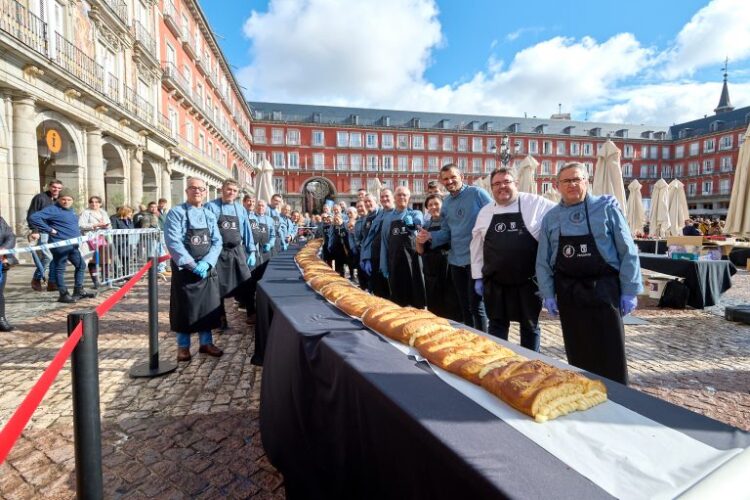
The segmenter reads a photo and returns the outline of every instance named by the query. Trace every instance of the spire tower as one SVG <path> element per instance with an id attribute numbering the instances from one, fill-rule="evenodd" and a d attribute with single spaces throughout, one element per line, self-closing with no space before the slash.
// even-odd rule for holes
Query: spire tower
<path id="1" fill-rule="evenodd" d="M 734 108 L 731 104 L 729 95 L 727 79 L 728 77 L 728 58 L 726 57 L 725 62 L 723 69 L 723 86 L 718 106 L 714 110 L 716 114 L 728 112 L 734 110 Z"/>

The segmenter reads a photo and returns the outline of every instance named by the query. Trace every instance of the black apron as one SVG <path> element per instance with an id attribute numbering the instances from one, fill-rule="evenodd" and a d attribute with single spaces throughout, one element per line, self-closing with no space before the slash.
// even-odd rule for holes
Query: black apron
<path id="1" fill-rule="evenodd" d="M 256 253 L 256 268 L 271 259 L 269 253 L 263 253 L 263 246 L 270 242 L 270 238 L 269 229 L 267 224 L 261 223 L 259 219 L 253 218 L 249 218 L 249 222 L 254 241 L 256 245 L 257 252 Z"/>
<path id="2" fill-rule="evenodd" d="M 487 316 L 492 320 L 504 322 L 509 321 L 516 321 L 527 329 L 536 329 L 543 302 L 538 295 L 538 287 L 535 281 L 535 268 L 538 242 L 526 228 L 522 215 L 519 195 L 518 200 L 518 212 L 497 214 L 493 216 L 484 238 L 482 275 L 484 286 L 484 299 Z M 536 346 L 523 345 L 533 350 Z"/>
<path id="3" fill-rule="evenodd" d="M 280 231 L 281 223 L 281 219 L 279 214 L 275 216 L 271 215 L 271 217 L 274 223 L 274 227 L 276 236 L 273 248 L 272 248 L 270 253 L 272 257 L 279 254 L 281 251 L 281 246 L 282 236 Z"/>
<path id="4" fill-rule="evenodd" d="M 380 255 L 381 243 L 382 223 L 374 235 L 371 246 L 371 255 L 372 274 L 369 279 L 370 285 L 370 291 L 377 296 L 387 299 L 390 299 L 390 289 L 388 281 L 380 272 Z"/>
<path id="5" fill-rule="evenodd" d="M 190 333 L 211 330 L 220 326 L 221 300 L 219 279 L 215 269 L 211 269 L 207 278 L 202 279 L 187 268 L 180 269 L 172 259 L 171 261 L 172 277 L 170 295 L 170 327 L 173 332 Z M 186 216 L 186 230 L 184 244 L 188 252 L 196 262 L 209 253 L 211 246 L 211 240 L 208 228 L 192 228 L 187 213 L 187 204 L 185 204 Z"/>
<path id="6" fill-rule="evenodd" d="M 438 246 L 426 245 L 421 258 L 422 262 L 427 310 L 441 317 L 461 322 L 462 318 L 455 289 L 453 285 L 447 259 L 450 243 Z M 430 219 L 424 228 L 430 232 L 438 231 L 442 228 L 440 222 Z"/>
<path id="7" fill-rule="evenodd" d="M 343 225 L 339 226 L 334 226 L 331 228 L 330 257 L 335 263 L 335 270 L 342 276 L 344 276 L 344 265 L 349 263 L 349 256 L 351 252 L 348 241 L 348 230 Z"/>
<path id="8" fill-rule="evenodd" d="M 221 214 L 218 219 L 218 228 L 224 244 L 216 266 L 216 270 L 219 277 L 221 296 L 226 297 L 232 296 L 240 285 L 246 282 L 252 276 L 247 263 L 247 258 L 239 228 L 240 223 L 238 215 L 229 215 Z"/>
<path id="9" fill-rule="evenodd" d="M 554 270 L 555 287 L 567 357 L 570 364 L 618 382 L 627 384 L 627 369 L 624 346 L 624 328 L 619 308 L 620 294 L 619 271 L 608 264 L 599 253 L 591 228 L 586 197 L 584 207 L 588 234 L 579 236 L 564 236 L 560 234 Z"/>
<path id="10" fill-rule="evenodd" d="M 388 231 L 387 266 L 389 275 L 388 280 L 391 292 L 391 300 L 401 306 L 412 306 L 420 309 L 425 307 L 425 289 L 422 274 L 421 262 L 416 251 L 415 227 L 410 228 L 400 219 L 392 220 Z"/>

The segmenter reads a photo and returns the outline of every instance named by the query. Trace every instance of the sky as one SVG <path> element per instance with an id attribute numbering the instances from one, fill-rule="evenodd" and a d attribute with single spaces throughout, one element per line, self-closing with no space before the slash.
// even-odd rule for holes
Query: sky
<path id="1" fill-rule="evenodd" d="M 570 113 L 573 119 L 636 124 L 671 125 L 712 114 L 720 95 L 724 62 L 727 57 L 731 102 L 736 108 L 750 105 L 750 0 L 631 0 L 625 3 L 608 0 L 528 0 L 521 2 L 490 0 L 201 0 L 201 4 L 248 101 L 261 101 L 503 116 L 547 117 L 556 112 Z"/>

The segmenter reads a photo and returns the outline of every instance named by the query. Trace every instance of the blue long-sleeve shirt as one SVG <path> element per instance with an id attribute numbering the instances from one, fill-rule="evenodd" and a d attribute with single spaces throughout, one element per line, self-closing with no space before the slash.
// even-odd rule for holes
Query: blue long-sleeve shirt
<path id="1" fill-rule="evenodd" d="M 63 208 L 58 202 L 33 213 L 28 216 L 28 222 L 43 233 L 48 233 L 50 242 L 58 241 L 80 237 L 81 233 L 78 223 L 78 217 L 72 208 Z"/>
<path id="2" fill-rule="evenodd" d="M 297 233 L 297 225 L 292 222 L 291 218 L 281 215 L 281 223 L 285 228 L 285 235 L 294 238 Z"/>
<path id="3" fill-rule="evenodd" d="M 368 233 L 363 241 L 360 253 L 360 260 L 362 261 L 371 259 L 371 249 L 373 241 L 380 228 L 384 214 L 388 211 L 382 208 L 378 208 Z M 368 217 L 372 215 L 371 212 Z"/>
<path id="4" fill-rule="evenodd" d="M 268 228 L 269 238 L 269 244 L 272 248 L 274 246 L 276 238 L 276 232 L 274 226 L 274 221 L 268 214 L 260 215 L 255 212 L 248 213 L 248 220 L 254 220 L 261 224 L 266 224 Z M 262 252 L 262 248 L 258 248 L 258 252 Z"/>
<path id="5" fill-rule="evenodd" d="M 287 234 L 287 229 L 283 219 L 284 219 L 279 210 L 272 207 L 268 206 L 266 210 L 266 214 L 272 219 L 277 218 L 279 222 L 277 227 L 275 227 L 276 231 L 276 236 L 283 241 L 285 241 Z"/>
<path id="6" fill-rule="evenodd" d="M 610 195 L 596 196 L 588 194 L 586 200 L 591 228 L 599 253 L 608 264 L 619 271 L 621 293 L 625 295 L 638 295 L 643 289 L 637 248 L 633 240 L 626 220 L 619 208 L 616 199 Z M 554 298 L 554 267 L 556 260 L 560 235 L 569 236 L 580 236 L 588 233 L 583 202 L 568 207 L 561 202 L 547 213 L 542 221 L 536 264 L 536 272 L 540 293 L 543 298 Z"/>
<path id="7" fill-rule="evenodd" d="M 358 251 L 360 251 L 363 240 L 364 223 L 365 223 L 366 216 L 362 216 L 357 219 L 355 223 L 353 234 L 355 245 Z"/>
<path id="8" fill-rule="evenodd" d="M 423 226 L 423 214 L 419 211 L 406 208 L 402 210 L 395 209 L 386 213 L 383 217 L 382 223 L 380 257 L 380 267 L 381 271 L 384 275 L 388 275 L 388 245 L 391 225 L 393 221 L 402 220 L 408 216 L 412 217 L 412 226 Z M 409 231 L 416 231 L 415 227 Z"/>
<path id="9" fill-rule="evenodd" d="M 449 264 L 456 266 L 465 266 L 470 265 L 470 244 L 472 237 L 472 231 L 480 209 L 491 201 L 489 194 L 484 190 L 475 186 L 464 185 L 457 194 L 445 197 L 441 210 L 441 229 L 431 233 L 431 245 L 438 246 L 450 243 L 450 248 L 447 258 Z"/>
<path id="10" fill-rule="evenodd" d="M 242 204 L 236 201 L 232 203 L 224 203 L 220 198 L 210 201 L 206 206 L 218 219 L 221 215 L 236 216 L 239 220 L 239 230 L 243 244 L 248 255 L 256 250 L 249 222 L 247 211 Z"/>
<path id="11" fill-rule="evenodd" d="M 215 214 L 206 207 L 197 207 L 187 204 L 182 204 L 174 207 L 168 212 L 164 228 L 165 241 L 172 259 L 178 267 L 192 269 L 197 264 L 186 248 L 185 241 L 188 219 L 191 229 L 201 229 L 208 228 L 211 245 L 209 252 L 201 260 L 207 262 L 214 268 L 222 249 L 222 241 L 219 231 Z"/>

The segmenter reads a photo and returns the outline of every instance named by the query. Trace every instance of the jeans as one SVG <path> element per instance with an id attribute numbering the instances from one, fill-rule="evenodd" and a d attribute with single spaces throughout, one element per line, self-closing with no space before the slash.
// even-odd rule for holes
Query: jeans
<path id="1" fill-rule="evenodd" d="M 50 249 L 45 248 L 38 251 L 41 253 L 41 257 L 35 252 L 31 252 L 32 258 L 36 266 L 36 269 L 33 276 L 33 279 L 43 281 L 48 268 L 49 270 L 49 278 L 48 282 L 52 283 L 56 283 L 56 266 Z M 45 244 L 49 242 L 49 235 L 46 233 L 40 233 L 40 237 L 36 244 L 37 246 Z"/>
<path id="2" fill-rule="evenodd" d="M 449 265 L 452 280 L 455 288 L 461 314 L 463 318 L 463 323 L 470 327 L 486 332 L 488 328 L 487 324 L 488 322 L 482 297 L 476 294 L 474 290 L 474 281 L 471 277 L 471 265 L 459 266 Z"/>
<path id="3" fill-rule="evenodd" d="M 191 334 L 189 333 L 176 332 L 177 340 L 177 344 L 179 348 L 190 348 L 191 340 Z M 212 332 L 210 330 L 199 332 L 199 342 L 200 346 L 212 344 Z"/>
<path id="4" fill-rule="evenodd" d="M 527 324 L 520 323 L 520 332 L 521 346 L 538 352 L 540 347 L 540 329 L 538 325 L 534 328 L 530 328 Z M 510 325 L 510 321 L 504 321 L 489 319 L 489 329 L 488 333 L 492 335 L 508 341 L 508 334 Z"/>
<path id="5" fill-rule="evenodd" d="M 66 261 L 68 261 L 75 267 L 74 282 L 75 288 L 82 288 L 85 274 L 84 263 L 77 245 L 51 249 L 53 257 L 53 264 L 57 267 L 55 268 L 56 276 L 56 282 L 60 294 L 65 294 L 67 291 L 64 278 L 66 267 Z"/>

